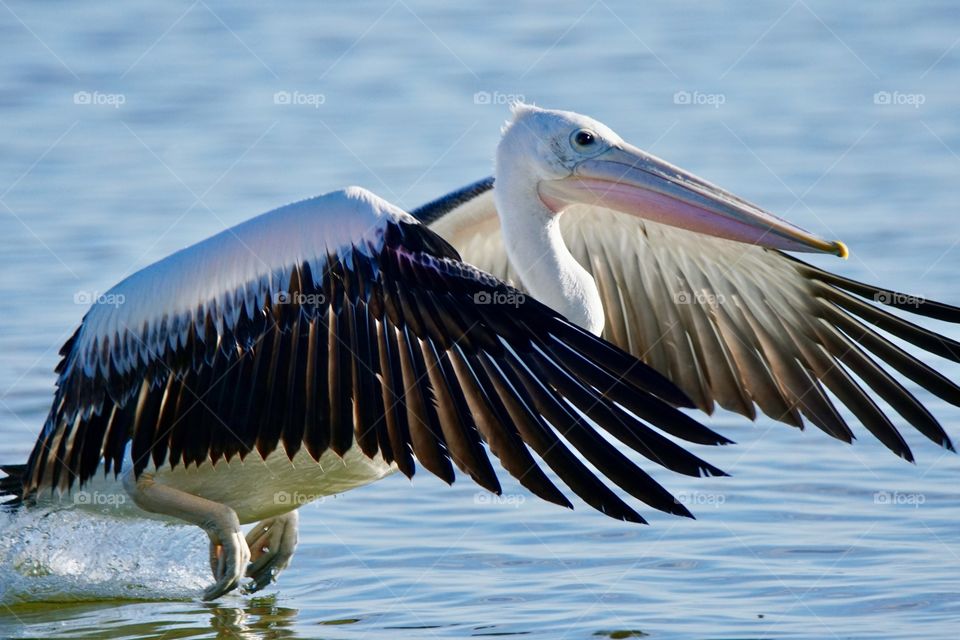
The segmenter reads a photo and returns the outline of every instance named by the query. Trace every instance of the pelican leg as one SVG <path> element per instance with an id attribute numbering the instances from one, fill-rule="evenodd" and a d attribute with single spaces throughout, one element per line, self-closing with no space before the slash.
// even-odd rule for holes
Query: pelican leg
<path id="1" fill-rule="evenodd" d="M 260 590 L 276 580 L 276 576 L 288 566 L 298 542 L 298 512 L 294 510 L 280 516 L 262 521 L 252 528 L 245 538 L 251 552 L 251 562 L 246 571 L 246 576 L 252 578 L 252 582 L 244 586 L 243 591 L 249 594 Z"/>
<path id="2" fill-rule="evenodd" d="M 129 472 L 124 479 L 125 487 L 136 505 L 147 511 L 173 517 L 198 526 L 206 532 L 210 540 L 210 566 L 216 582 L 204 591 L 203 599 L 209 601 L 217 598 L 237 587 L 250 559 L 250 550 L 241 530 L 236 512 L 229 506 L 202 498 L 155 482 L 153 474 L 143 473 L 135 482 Z"/>

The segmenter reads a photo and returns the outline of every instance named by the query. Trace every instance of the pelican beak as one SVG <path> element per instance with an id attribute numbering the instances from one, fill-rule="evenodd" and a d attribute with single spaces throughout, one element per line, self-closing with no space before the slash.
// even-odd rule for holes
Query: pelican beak
<path id="1" fill-rule="evenodd" d="M 570 204 L 596 205 L 703 234 L 775 249 L 792 251 L 832 253 L 846 259 L 849 250 L 842 242 L 825 240 L 783 220 L 764 210 L 681 169 L 626 143 L 622 143 L 579 163 L 568 178 L 540 182 L 539 192 L 541 199 L 551 210 L 558 212 Z"/>

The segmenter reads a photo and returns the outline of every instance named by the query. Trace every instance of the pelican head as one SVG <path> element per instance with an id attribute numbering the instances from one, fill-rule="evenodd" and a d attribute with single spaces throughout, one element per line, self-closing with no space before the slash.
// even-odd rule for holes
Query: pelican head
<path id="1" fill-rule="evenodd" d="M 511 192 L 514 200 L 533 197 L 532 184 L 543 210 L 557 215 L 572 204 L 595 205 L 703 234 L 775 249 L 828 253 L 847 257 L 847 248 L 842 242 L 825 240 L 773 215 L 765 210 L 697 177 L 626 142 L 606 125 L 581 114 L 517 104 L 513 108 L 513 119 L 506 125 L 497 153 L 497 189 Z"/>

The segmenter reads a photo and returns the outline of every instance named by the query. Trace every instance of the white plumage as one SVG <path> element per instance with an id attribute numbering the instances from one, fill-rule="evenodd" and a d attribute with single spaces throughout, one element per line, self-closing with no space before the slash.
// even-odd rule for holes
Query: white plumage
<path id="1" fill-rule="evenodd" d="M 122 304 L 96 303 L 85 317 L 75 345 L 76 360 L 67 366 L 83 366 L 89 375 L 96 365 L 106 376 L 108 361 L 121 373 L 137 363 L 130 359 L 136 357 L 141 363 L 160 352 L 166 342 L 172 348 L 184 345 L 190 327 L 200 331 L 208 313 L 230 325 L 235 324 L 242 307 L 250 314 L 264 306 L 269 291 L 284 291 L 289 283 L 292 265 L 315 261 L 354 245 L 369 253 L 368 245 L 380 248 L 385 221 L 415 221 L 409 214 L 363 188 L 353 187 L 292 203 L 260 215 L 181 250 L 129 276 L 106 292 L 104 300 L 122 300 Z"/>

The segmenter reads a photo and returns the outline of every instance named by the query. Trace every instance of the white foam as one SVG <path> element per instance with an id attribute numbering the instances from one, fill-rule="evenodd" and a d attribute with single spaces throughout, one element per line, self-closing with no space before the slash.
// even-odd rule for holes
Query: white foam
<path id="1" fill-rule="evenodd" d="M 7 604 L 42 601 L 84 601 L 108 599 L 195 599 L 212 580 L 207 559 L 207 538 L 198 528 L 147 520 L 135 520 L 71 509 L 53 511 L 41 509 L 0 514 L 0 603 Z"/>

